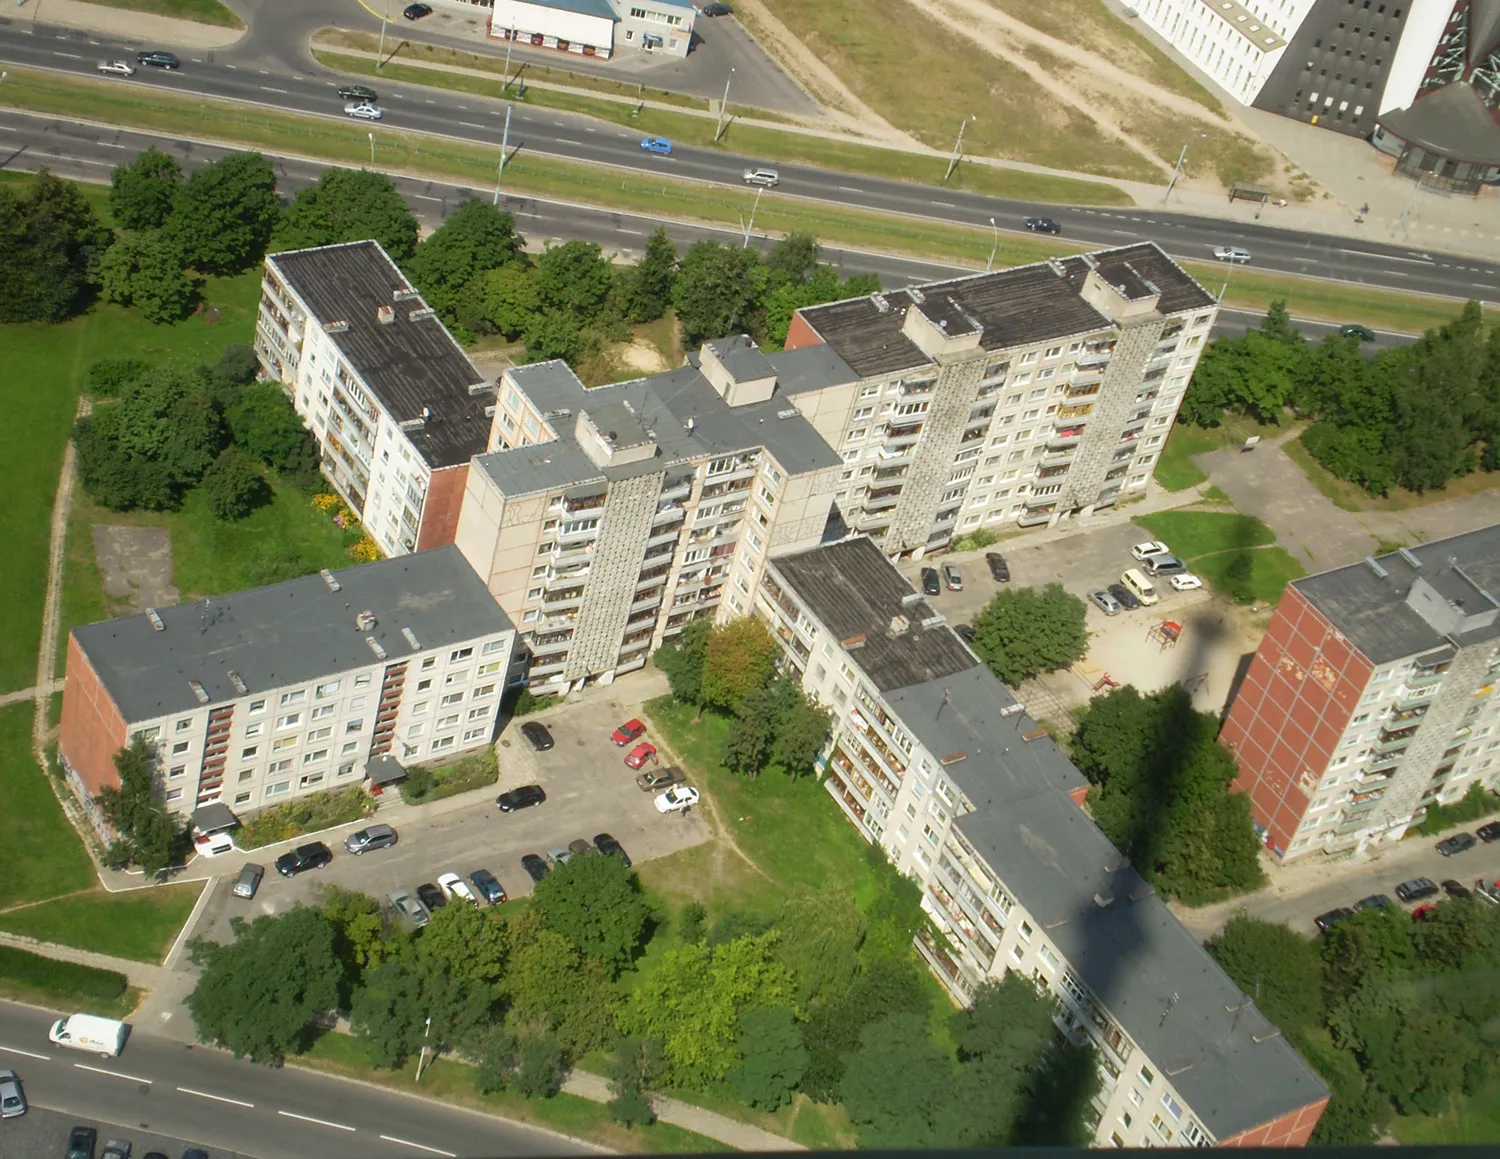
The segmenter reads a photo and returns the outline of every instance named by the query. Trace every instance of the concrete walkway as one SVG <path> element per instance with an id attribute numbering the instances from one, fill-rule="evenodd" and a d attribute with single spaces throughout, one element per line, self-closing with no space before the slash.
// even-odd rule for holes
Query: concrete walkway
<path id="1" fill-rule="evenodd" d="M 0 707 L 5 707 L 17 703 L 34 700 L 40 697 L 46 697 L 61 691 L 65 683 L 61 680 L 54 680 L 42 687 L 34 687 L 18 690 L 0 695 Z"/>
<path id="2" fill-rule="evenodd" d="M 650 1101 L 658 1119 L 716 1140 L 742 1151 L 800 1151 L 806 1148 L 786 1138 L 676 1099 L 663 1096 L 653 1096 Z M 561 1088 L 567 1093 L 601 1103 L 608 1103 L 612 1097 L 607 1080 L 590 1072 L 573 1070 Z"/>
<path id="3" fill-rule="evenodd" d="M 198 23 L 193 21 L 89 3 L 79 0 L 21 0 L 11 18 L 17 22 L 32 21 L 40 25 L 58 25 L 125 38 L 137 43 L 196 49 L 218 49 L 235 43 L 245 35 L 245 30 Z"/>

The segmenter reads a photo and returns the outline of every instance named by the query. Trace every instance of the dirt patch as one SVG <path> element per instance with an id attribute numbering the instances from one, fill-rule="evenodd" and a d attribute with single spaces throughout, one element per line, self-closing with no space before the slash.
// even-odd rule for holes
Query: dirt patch
<path id="1" fill-rule="evenodd" d="M 147 608 L 170 606 L 180 602 L 180 594 L 173 582 L 171 538 L 165 529 L 157 528 L 94 524 L 91 528 L 96 561 L 112 616 L 143 611 Z"/>
<path id="2" fill-rule="evenodd" d="M 665 372 L 671 369 L 662 353 L 653 344 L 638 338 L 626 344 L 611 347 L 609 354 L 624 368 L 645 375 Z"/>

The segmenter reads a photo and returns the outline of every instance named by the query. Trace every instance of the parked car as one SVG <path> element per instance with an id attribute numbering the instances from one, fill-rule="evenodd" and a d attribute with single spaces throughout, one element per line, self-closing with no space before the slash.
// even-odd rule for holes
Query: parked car
<path id="1" fill-rule="evenodd" d="M 238 848 L 233 839 L 232 833 L 228 830 L 217 830 L 209 833 L 197 833 L 194 837 L 194 850 L 197 855 L 211 858 L 231 852 Z"/>
<path id="2" fill-rule="evenodd" d="M 1478 844 L 1478 840 L 1472 833 L 1462 832 L 1451 836 L 1437 843 L 1436 848 L 1439 853 L 1446 857 L 1452 856 L 1472 848 Z"/>
<path id="3" fill-rule="evenodd" d="M 500 794 L 495 802 L 502 813 L 509 813 L 544 803 L 547 796 L 539 785 L 526 785 Z"/>
<path id="4" fill-rule="evenodd" d="M 157 1151 L 146 1152 L 142 1159 L 170 1159 L 165 1153 Z"/>
<path id="5" fill-rule="evenodd" d="M 543 858 L 535 854 L 529 853 L 521 858 L 522 867 L 535 883 L 540 883 L 550 870 L 547 863 Z"/>
<path id="6" fill-rule="evenodd" d="M 569 848 L 562 846 L 556 846 L 549 848 L 545 859 L 551 867 L 555 868 L 568 862 L 574 855 Z"/>
<path id="7" fill-rule="evenodd" d="M 1008 563 L 1000 553 L 992 552 L 987 552 L 984 557 L 993 580 L 997 582 L 1009 582 L 1011 577 Z"/>
<path id="8" fill-rule="evenodd" d="M 28 1106 L 21 1080 L 15 1070 L 0 1070 L 0 1119 L 19 1117 L 27 1113 Z"/>
<path id="9" fill-rule="evenodd" d="M 136 69 L 125 60 L 113 60 L 100 62 L 97 66 L 97 71 L 102 74 L 124 76 L 134 76 Z"/>
<path id="10" fill-rule="evenodd" d="M 1425 922 L 1430 920 L 1437 912 L 1438 908 L 1436 904 L 1432 903 L 1425 903 L 1416 907 L 1412 910 L 1411 915 L 1413 921 Z"/>
<path id="11" fill-rule="evenodd" d="M 257 892 L 265 872 L 262 865 L 247 862 L 242 868 L 232 888 L 232 892 L 234 896 L 247 899 L 253 899 Z"/>
<path id="12" fill-rule="evenodd" d="M 1472 899 L 1474 895 L 1472 890 L 1456 880 L 1450 879 L 1441 882 L 1441 886 L 1449 898 L 1460 899 Z"/>
<path id="13" fill-rule="evenodd" d="M 469 873 L 470 880 L 480 896 L 491 905 L 500 904 L 508 901 L 508 895 L 497 878 L 487 870 L 479 869 Z"/>
<path id="14" fill-rule="evenodd" d="M 1216 260 L 1238 264 L 1246 264 L 1250 262 L 1251 258 L 1249 251 L 1240 247 L 1228 246 L 1219 246 L 1213 248 L 1213 255 Z"/>
<path id="15" fill-rule="evenodd" d="M 607 833 L 602 833 L 595 836 L 593 840 L 594 847 L 601 854 L 618 856 L 628 869 L 632 865 L 631 860 L 626 852 L 617 840 L 611 835 Z"/>
<path id="16" fill-rule="evenodd" d="M 1440 892 L 1438 886 L 1432 881 L 1424 877 L 1418 877 L 1400 883 L 1395 890 L 1397 898 L 1403 902 L 1409 903 L 1423 900 L 1435 896 Z"/>
<path id="17" fill-rule="evenodd" d="M 964 586 L 962 571 L 955 563 L 944 563 L 942 567 L 942 575 L 948 591 L 962 591 Z"/>
<path id="18" fill-rule="evenodd" d="M 97 1142 L 97 1130 L 91 1126 L 75 1125 L 70 1131 L 65 1159 L 94 1159 Z"/>
<path id="19" fill-rule="evenodd" d="M 415 892 L 417 897 L 430 911 L 434 912 L 446 905 L 448 899 L 444 891 L 434 884 L 429 882 L 417 886 Z"/>
<path id="20" fill-rule="evenodd" d="M 344 111 L 346 115 L 356 119 L 371 121 L 382 120 L 384 113 L 380 107 L 367 102 L 351 102 L 345 105 Z"/>
<path id="21" fill-rule="evenodd" d="M 579 857 L 591 855 L 595 852 L 594 847 L 586 840 L 579 838 L 569 842 L 568 849 L 571 855 L 575 857 Z"/>
<path id="22" fill-rule="evenodd" d="M 1056 235 L 1062 233 L 1059 224 L 1049 217 L 1033 217 L 1025 219 L 1025 227 L 1032 232 L 1039 232 Z"/>
<path id="23" fill-rule="evenodd" d="M 199 1148 L 189 1148 L 183 1152 L 181 1159 L 210 1159 L 209 1153 Z"/>
<path id="24" fill-rule="evenodd" d="M 941 592 L 941 583 L 938 572 L 932 567 L 923 567 L 920 572 L 921 586 L 923 594 L 929 596 L 938 596 Z"/>
<path id="25" fill-rule="evenodd" d="M 699 800 L 699 791 L 692 787 L 683 785 L 674 787 L 659 795 L 655 800 L 655 808 L 662 813 L 666 813 L 686 810 L 697 804 Z"/>
<path id="26" fill-rule="evenodd" d="M 963 642 L 972 646 L 977 638 L 976 633 L 971 624 L 961 624 L 953 625 L 953 631 Z"/>
<path id="27" fill-rule="evenodd" d="M 136 59 L 139 64 L 171 70 L 181 68 L 181 62 L 175 54 L 164 50 L 146 50 L 137 53 Z"/>
<path id="28" fill-rule="evenodd" d="M 398 840 L 397 831 L 389 825 L 375 824 L 355 832 L 346 838 L 344 843 L 346 851 L 355 855 L 396 845 Z"/>
<path id="29" fill-rule="evenodd" d="M 472 905 L 478 906 L 478 900 L 471 889 L 456 873 L 448 872 L 439 876 L 436 882 L 449 898 L 465 901 Z"/>
<path id="30" fill-rule="evenodd" d="M 1476 895 L 1486 901 L 1495 904 L 1500 904 L 1500 888 L 1490 881 L 1479 877 L 1475 882 L 1474 890 Z"/>
<path id="31" fill-rule="evenodd" d="M 733 14 L 733 8 L 728 4 L 715 2 L 704 5 L 700 10 L 701 14 L 709 18 Z"/>
<path id="32" fill-rule="evenodd" d="M 1125 610 L 1135 610 L 1142 607 L 1142 601 L 1123 584 L 1116 583 L 1108 586 L 1107 591 Z"/>
<path id="33" fill-rule="evenodd" d="M 636 782 L 643 791 L 652 791 L 663 790 L 674 784 L 681 783 L 685 778 L 680 768 L 673 766 L 647 771 L 636 778 Z"/>
<path id="34" fill-rule="evenodd" d="M 520 732 L 535 751 L 540 752 L 548 751 L 554 747 L 555 741 L 547 727 L 539 722 L 529 721 L 520 725 Z"/>
<path id="35" fill-rule="evenodd" d="M 1500 821 L 1486 823 L 1475 831 L 1480 840 L 1486 843 L 1492 842 L 1500 838 Z"/>
<path id="36" fill-rule="evenodd" d="M 1095 590 L 1088 593 L 1088 597 L 1106 616 L 1114 616 L 1124 610 L 1119 601 L 1106 590 Z"/>
<path id="37" fill-rule="evenodd" d="M 379 99 L 375 90 L 363 85 L 353 84 L 339 87 L 336 91 L 338 96 L 346 100 L 374 103 Z"/>
<path id="38" fill-rule="evenodd" d="M 1169 582 L 1173 590 L 1181 592 L 1200 589 L 1204 586 L 1201 578 L 1191 573 L 1184 572 L 1170 576 Z"/>
<path id="39" fill-rule="evenodd" d="M 1381 894 L 1367 896 L 1356 903 L 1354 909 L 1358 911 L 1372 909 L 1385 909 L 1391 907 L 1391 902 L 1388 896 Z"/>
<path id="40" fill-rule="evenodd" d="M 1149 575 L 1153 577 L 1184 574 L 1188 571 L 1187 566 L 1183 561 L 1171 554 L 1152 556 L 1143 561 L 1143 566 Z"/>
<path id="41" fill-rule="evenodd" d="M 423 903 L 406 890 L 396 890 L 389 895 L 392 910 L 398 920 L 416 929 L 424 927 L 430 919 L 430 914 Z"/>
<path id="42" fill-rule="evenodd" d="M 308 870 L 324 867 L 332 861 L 333 855 L 327 845 L 321 842 L 314 842 L 299 847 L 294 850 L 284 854 L 276 860 L 275 867 L 280 874 L 286 877 L 294 877 Z"/>
<path id="43" fill-rule="evenodd" d="M 1376 342 L 1376 335 L 1372 329 L 1360 324 L 1346 324 L 1341 327 L 1340 334 L 1345 337 L 1355 337 L 1362 342 Z"/>
<path id="44" fill-rule="evenodd" d="M 1354 910 L 1346 907 L 1339 907 L 1316 916 L 1314 920 L 1316 925 L 1320 932 L 1327 933 L 1336 923 L 1354 915 Z"/>
<path id="45" fill-rule="evenodd" d="M 411 22 L 424 18 L 432 13 L 433 9 L 428 3 L 412 3 L 403 9 L 403 17 Z"/>
<path id="46" fill-rule="evenodd" d="M 649 136 L 641 139 L 640 146 L 642 150 L 659 155 L 669 155 L 673 152 L 670 140 L 655 136 Z"/>
<path id="47" fill-rule="evenodd" d="M 128 1141 L 110 1139 L 100 1154 L 100 1159 L 130 1159 L 132 1148 L 132 1144 Z"/>
<path id="48" fill-rule="evenodd" d="M 768 188 L 777 186 L 779 182 L 779 175 L 776 170 L 768 168 L 752 168 L 743 171 L 742 178 L 745 183 Z"/>
<path id="49" fill-rule="evenodd" d="M 1138 561 L 1144 562 L 1150 557 L 1154 556 L 1171 554 L 1169 547 L 1162 541 L 1147 541 L 1136 545 L 1131 548 L 1131 556 Z"/>
<path id="50" fill-rule="evenodd" d="M 625 758 L 625 762 L 629 768 L 639 770 L 649 761 L 655 762 L 656 758 L 656 750 L 654 745 L 649 742 L 642 742 L 633 749 Z"/>
<path id="51" fill-rule="evenodd" d="M 642 721 L 633 718 L 620 725 L 611 735 L 611 740 L 618 746 L 623 746 L 635 740 L 646 733 L 646 727 Z"/>

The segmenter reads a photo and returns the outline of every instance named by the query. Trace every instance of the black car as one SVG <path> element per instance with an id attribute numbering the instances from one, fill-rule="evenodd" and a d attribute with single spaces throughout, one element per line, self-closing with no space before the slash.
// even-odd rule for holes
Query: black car
<path id="1" fill-rule="evenodd" d="M 365 85 L 343 85 L 337 89 L 337 94 L 342 98 L 349 101 L 360 101 L 374 103 L 379 99 L 375 90 Z"/>
<path id="2" fill-rule="evenodd" d="M 972 626 L 968 624 L 958 624 L 953 627 L 954 633 L 967 644 L 971 645 L 975 642 L 976 634 Z"/>
<path id="3" fill-rule="evenodd" d="M 921 583 L 923 595 L 936 596 L 941 593 L 941 583 L 939 575 L 936 569 L 928 567 L 921 569 Z"/>
<path id="4" fill-rule="evenodd" d="M 1318 915 L 1314 920 L 1316 925 L 1320 932 L 1327 933 L 1336 923 L 1352 916 L 1354 911 L 1346 907 L 1340 907 Z"/>
<path id="5" fill-rule="evenodd" d="M 1362 342 L 1373 342 L 1377 339 L 1375 333 L 1368 327 L 1358 324 L 1346 324 L 1339 329 L 1342 337 L 1355 337 Z"/>
<path id="6" fill-rule="evenodd" d="M 328 846 L 321 842 L 315 842 L 300 847 L 281 856 L 275 861 L 275 867 L 280 874 L 286 877 L 294 877 L 303 872 L 328 865 L 334 857 Z"/>
<path id="7" fill-rule="evenodd" d="M 181 65 L 180 59 L 173 53 L 162 50 L 148 50 L 137 53 L 137 61 L 141 64 L 171 70 L 179 69 Z"/>
<path id="8" fill-rule="evenodd" d="M 540 883 L 549 871 L 549 867 L 545 859 L 533 853 L 529 853 L 523 856 L 521 860 L 522 867 L 534 883 Z"/>
<path id="9" fill-rule="evenodd" d="M 1354 909 L 1358 911 L 1373 909 L 1388 909 L 1392 904 L 1389 897 L 1383 894 L 1377 894 L 1365 897 L 1356 903 Z"/>
<path id="10" fill-rule="evenodd" d="M 593 840 L 594 846 L 599 853 L 615 855 L 621 859 L 627 868 L 631 866 L 631 859 L 617 840 L 611 835 L 607 833 L 602 833 L 595 836 Z"/>
<path id="11" fill-rule="evenodd" d="M 1476 834 L 1480 840 L 1486 843 L 1492 842 L 1500 838 L 1500 821 L 1496 821 L 1485 824 L 1476 830 Z"/>
<path id="12" fill-rule="evenodd" d="M 411 22 L 425 17 L 429 15 L 433 12 L 433 8 L 429 4 L 423 3 L 413 3 L 403 9 L 403 17 Z"/>
<path id="13" fill-rule="evenodd" d="M 733 10 L 731 6 L 724 3 L 714 2 L 703 6 L 700 10 L 701 14 L 707 17 L 716 17 L 732 14 Z"/>
<path id="14" fill-rule="evenodd" d="M 1478 844 L 1477 838 L 1472 834 L 1464 832 L 1452 836 L 1438 843 L 1436 848 L 1439 853 L 1446 857 L 1463 852 L 1474 847 Z"/>
<path id="15" fill-rule="evenodd" d="M 1108 591 L 1122 607 L 1129 611 L 1141 608 L 1143 603 L 1124 585 L 1116 583 L 1108 586 Z"/>
<path id="16" fill-rule="evenodd" d="M 434 884 L 430 883 L 424 883 L 416 887 L 415 892 L 417 897 L 429 910 L 434 912 L 445 905 L 447 901 L 447 896 L 443 890 Z"/>
<path id="17" fill-rule="evenodd" d="M 539 785 L 525 785 L 498 795 L 496 803 L 501 812 L 508 813 L 537 805 L 545 801 L 546 795 Z"/>
<path id="18" fill-rule="evenodd" d="M 1060 225 L 1049 217 L 1033 217 L 1025 220 L 1025 227 L 1032 232 L 1039 232 L 1051 234 L 1060 234 L 1061 230 Z"/>
<path id="19" fill-rule="evenodd" d="M 479 895 L 492 905 L 508 901 L 508 895 L 499 881 L 488 870 L 479 869 L 472 872 L 469 877 Z"/>
<path id="20" fill-rule="evenodd" d="M 1441 887 L 1450 898 L 1463 900 L 1473 898 L 1473 890 L 1456 880 L 1448 879 L 1441 882 Z"/>
<path id="21" fill-rule="evenodd" d="M 1007 562 L 1001 554 L 994 552 L 986 552 L 985 560 L 993 580 L 1001 583 L 1010 581 L 1010 572 Z"/>
<path id="22" fill-rule="evenodd" d="M 524 722 L 520 728 L 520 732 L 535 751 L 541 752 L 551 750 L 554 746 L 554 740 L 549 730 L 539 722 Z"/>
<path id="23" fill-rule="evenodd" d="M 91 1127 L 79 1125 L 72 1128 L 69 1135 L 66 1159 L 94 1159 L 97 1137 L 97 1130 Z"/>
<path id="24" fill-rule="evenodd" d="M 1395 890 L 1397 897 L 1403 902 L 1411 903 L 1435 896 L 1440 892 L 1438 886 L 1428 878 L 1419 877 L 1400 883 Z"/>

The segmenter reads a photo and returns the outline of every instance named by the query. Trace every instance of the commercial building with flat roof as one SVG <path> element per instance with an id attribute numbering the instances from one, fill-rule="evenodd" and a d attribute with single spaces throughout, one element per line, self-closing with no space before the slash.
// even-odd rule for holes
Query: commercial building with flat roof
<path id="1" fill-rule="evenodd" d="M 264 374 L 281 382 L 297 411 L 316 436 L 322 455 L 322 471 L 388 557 L 453 542 L 470 459 L 485 448 L 495 391 L 377 241 L 366 241 L 267 255 L 254 345 Z"/>
<path id="2" fill-rule="evenodd" d="M 622 50 L 684 57 L 691 48 L 697 8 L 688 0 L 494 0 L 487 33 L 492 39 L 511 40 L 519 44 L 606 59 Z"/>
<path id="3" fill-rule="evenodd" d="M 1234 753 L 1240 770 L 1238 784 L 1249 795 L 1269 849 L 1287 860 L 1317 852 L 1341 854 L 1396 840 L 1433 805 L 1455 801 L 1476 784 L 1500 788 L 1500 695 L 1500 524 L 1386 554 L 1289 583 L 1226 717 L 1220 740 Z"/>
<path id="4" fill-rule="evenodd" d="M 854 826 L 922 887 L 922 907 L 945 937 L 918 936 L 918 950 L 954 998 L 967 1003 L 983 982 L 1018 971 L 1057 996 L 1059 1031 L 1097 1051 L 1103 1085 L 1090 1110 L 1097 1144 L 1120 1146 L 1299 1145 L 1306 1142 L 1328 1099 L 1325 1086 L 1188 932 L 1082 810 L 1087 780 L 870 539 L 858 537 L 770 559 L 753 605 L 781 643 L 788 671 L 834 715 L 822 769 L 824 784 Z"/>
<path id="5" fill-rule="evenodd" d="M 237 811 L 253 810 L 319 790 L 361 783 L 370 759 L 385 755 L 408 764 L 436 760 L 487 746 L 493 736 L 502 690 L 524 670 L 511 671 L 515 629 L 455 547 L 446 547 L 78 627 L 69 636 L 59 754 L 79 796 L 86 800 L 118 782 L 112 756 L 139 735 L 156 747 L 162 793 L 168 810 L 184 815 L 217 801 Z"/>

